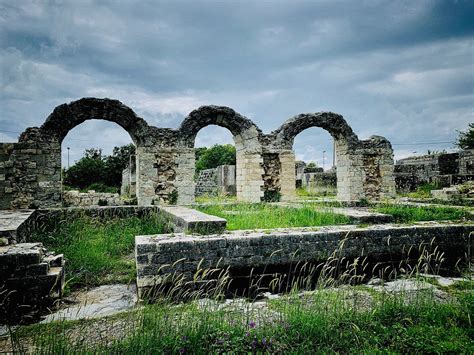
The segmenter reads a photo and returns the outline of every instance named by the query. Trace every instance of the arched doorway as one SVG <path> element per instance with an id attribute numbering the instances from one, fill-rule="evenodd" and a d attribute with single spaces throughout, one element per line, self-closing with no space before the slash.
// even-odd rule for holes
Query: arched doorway
<path id="1" fill-rule="evenodd" d="M 261 132 L 253 122 L 241 115 L 237 113 L 231 108 L 219 106 L 203 106 L 196 110 L 191 112 L 182 123 L 179 129 L 179 133 L 181 149 L 181 160 L 187 160 L 186 171 L 182 170 L 177 179 L 178 197 L 179 203 L 189 203 L 194 202 L 195 188 L 194 181 L 192 181 L 195 171 L 195 144 L 196 136 L 201 129 L 210 125 L 220 126 L 229 130 L 233 138 L 236 150 L 236 191 L 237 199 L 241 201 L 259 202 L 263 194 L 261 145 L 259 139 Z"/>
<path id="2" fill-rule="evenodd" d="M 57 206 L 61 204 L 61 156 L 62 152 L 61 145 L 68 133 L 77 126 L 88 120 L 105 120 L 119 125 L 128 133 L 135 146 L 145 145 L 149 139 L 149 126 L 143 119 L 139 117 L 128 107 L 116 100 L 107 99 L 85 98 L 70 103 L 57 106 L 49 116 L 40 128 L 29 128 L 20 136 L 19 143 L 27 143 L 32 147 L 37 147 L 35 154 L 37 189 L 30 194 L 33 201 L 30 206 Z"/>
<path id="3" fill-rule="evenodd" d="M 322 113 L 301 114 L 293 117 L 288 120 L 277 130 L 272 133 L 274 141 L 273 147 L 277 150 L 280 157 L 281 169 L 280 186 L 282 199 L 293 199 L 295 196 L 295 163 L 294 140 L 297 135 L 307 129 L 313 127 L 317 127 L 322 128 L 330 134 L 335 143 L 337 186 L 337 198 L 340 200 L 351 200 L 358 199 L 362 193 L 358 187 L 362 188 L 362 174 L 353 174 L 353 161 L 350 156 L 351 152 L 355 152 L 360 146 L 360 142 L 357 136 L 341 115 L 329 112 L 320 112 Z"/>

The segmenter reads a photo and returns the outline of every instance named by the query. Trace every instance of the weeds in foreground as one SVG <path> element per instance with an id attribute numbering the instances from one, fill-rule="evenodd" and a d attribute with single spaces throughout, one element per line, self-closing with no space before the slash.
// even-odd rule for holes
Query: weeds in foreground
<path id="1" fill-rule="evenodd" d="M 313 267 L 308 264 L 299 265 L 296 259 L 289 272 L 281 277 L 274 274 L 274 288 L 287 290 L 287 296 L 270 302 L 269 308 L 256 308 L 255 300 L 237 308 L 224 308 L 222 301 L 224 293 L 230 286 L 229 270 L 216 267 L 202 268 L 204 261 L 190 279 L 186 277 L 174 278 L 172 287 L 151 295 L 157 303 L 109 319 L 72 322 L 58 322 L 47 325 L 36 325 L 23 328 L 15 333 L 13 339 L 15 349 L 21 349 L 23 342 L 28 342 L 39 353 L 70 353 L 74 352 L 113 353 L 235 353 L 250 352 L 254 353 L 375 352 L 441 352 L 472 353 L 474 349 L 472 320 L 474 297 L 472 292 L 458 292 L 454 298 L 440 303 L 432 292 L 418 293 L 409 297 L 404 293 L 382 294 L 379 298 L 366 293 L 357 293 L 357 288 L 335 287 L 362 280 L 369 271 L 369 265 L 363 256 L 351 261 L 344 259 L 344 244 L 349 241 L 346 237 L 324 263 Z M 400 277 L 400 271 L 409 278 L 424 272 L 437 272 L 445 259 L 432 240 L 406 250 L 406 259 L 399 261 L 398 273 L 389 273 L 390 267 L 373 267 L 372 272 L 381 276 Z M 263 290 L 262 277 L 255 276 L 249 283 L 249 289 Z M 357 298 L 371 298 L 370 306 L 361 306 Z M 300 291 L 305 289 L 314 290 L 302 296 Z M 419 258 L 413 263 L 408 263 L 416 254 Z M 317 276 L 318 283 L 314 285 L 311 281 Z M 108 329 L 113 329 L 117 334 L 110 334 Z M 184 298 L 189 302 L 179 303 Z M 289 280 L 291 285 L 283 286 Z"/>
<path id="2" fill-rule="evenodd" d="M 157 214 L 151 214 L 140 218 L 136 217 L 114 218 L 105 220 L 86 216 L 62 220 L 51 230 L 47 228 L 41 228 L 31 236 L 31 241 L 42 242 L 44 246 L 50 250 L 54 250 L 58 254 L 64 254 L 67 262 L 66 271 L 67 285 L 71 288 L 85 286 L 90 287 L 108 283 L 129 282 L 135 278 L 135 262 L 132 254 L 134 249 L 134 236 L 141 235 L 157 234 L 168 232 L 166 222 Z"/>

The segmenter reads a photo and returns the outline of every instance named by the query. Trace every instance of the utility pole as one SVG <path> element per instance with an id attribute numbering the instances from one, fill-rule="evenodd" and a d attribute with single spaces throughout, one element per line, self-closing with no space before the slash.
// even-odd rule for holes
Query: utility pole
<path id="1" fill-rule="evenodd" d="M 326 151 L 324 149 L 322 153 L 323 153 L 323 173 L 325 169 L 325 155 Z"/>
<path id="2" fill-rule="evenodd" d="M 67 147 L 67 166 L 69 170 L 70 164 L 70 158 L 69 160 L 70 156 L 69 154 L 70 150 L 70 147 Z"/>

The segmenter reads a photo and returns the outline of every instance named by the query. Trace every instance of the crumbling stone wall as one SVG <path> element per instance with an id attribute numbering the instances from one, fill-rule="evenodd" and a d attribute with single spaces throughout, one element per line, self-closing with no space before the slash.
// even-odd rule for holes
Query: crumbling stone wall
<path id="1" fill-rule="evenodd" d="M 232 196 L 236 196 L 236 169 L 235 165 L 223 165 L 216 168 L 201 170 L 196 182 L 195 195 L 197 196 L 206 195 L 215 196 L 219 195 Z"/>
<path id="2" fill-rule="evenodd" d="M 360 141 L 341 116 L 330 112 L 297 115 L 284 123 L 278 130 L 266 135 L 250 120 L 227 107 L 215 106 L 203 106 L 191 112 L 178 129 L 160 128 L 150 126 L 130 109 L 117 100 L 85 98 L 56 107 L 41 127 L 28 128 L 21 136 L 18 143 L 0 145 L 0 208 L 18 208 L 59 207 L 62 201 L 61 172 L 61 142 L 71 129 L 89 119 L 101 119 L 117 123 L 129 133 L 136 147 L 136 192 L 139 205 L 164 204 L 185 204 L 194 202 L 195 190 L 194 174 L 195 166 L 194 142 L 198 131 L 208 125 L 218 125 L 227 129 L 232 133 L 236 148 L 236 192 L 238 201 L 259 202 L 268 194 L 280 194 L 283 199 L 292 199 L 295 193 L 295 157 L 292 149 L 294 137 L 306 128 L 316 126 L 326 130 L 334 137 L 336 144 L 338 198 L 342 200 L 358 200 L 362 198 L 379 199 L 394 192 L 392 148 L 387 140 L 381 137 L 373 137 L 366 141 Z"/>
<path id="3" fill-rule="evenodd" d="M 335 168 L 324 172 L 303 173 L 301 177 L 301 187 L 311 191 L 323 193 L 335 193 L 337 186 L 337 177 Z"/>
<path id="4" fill-rule="evenodd" d="M 218 192 L 217 175 L 217 168 L 210 168 L 212 169 L 207 169 L 200 171 L 196 184 L 195 192 L 196 196 L 206 195 L 213 196 L 217 196 Z"/>
<path id="5" fill-rule="evenodd" d="M 0 247 L 0 283 L 2 294 L 2 302 L 0 302 L 0 323 L 15 323 L 25 315 L 32 316 L 43 307 L 51 306 L 54 300 L 62 296 L 64 284 L 64 264 L 63 255 L 55 255 L 44 249 L 41 243 L 20 243 L 18 244 L 12 244 Z"/>
<path id="6" fill-rule="evenodd" d="M 474 150 L 463 150 L 455 153 L 441 153 L 418 156 L 402 159 L 396 162 L 394 170 L 397 191 L 404 192 L 414 191 L 420 184 L 429 183 L 433 183 L 445 187 L 462 183 L 466 181 L 474 180 Z"/>
<path id="7" fill-rule="evenodd" d="M 136 160 L 132 158 L 130 162 L 127 166 L 122 172 L 122 178 L 120 195 L 125 196 L 132 197 L 136 197 Z"/>
<path id="8" fill-rule="evenodd" d="M 80 192 L 76 190 L 63 191 L 63 206 L 68 207 L 74 207 L 97 206 L 116 206 L 123 205 L 123 201 L 120 199 L 120 195 L 117 193 L 108 193 L 91 191 L 85 192 Z"/>
<path id="9" fill-rule="evenodd" d="M 310 127 L 320 127 L 328 131 L 335 140 L 337 163 L 337 194 L 339 200 L 356 201 L 363 198 L 374 199 L 380 199 L 384 197 L 393 195 L 395 191 L 395 184 L 393 178 L 393 151 L 389 141 L 382 137 L 374 136 L 365 141 L 360 141 L 341 115 L 329 112 L 323 112 L 312 114 L 301 114 L 289 119 L 278 129 L 265 138 L 267 144 L 264 148 L 278 154 L 281 164 L 280 189 L 283 199 L 293 199 L 295 189 L 295 165 L 294 154 L 292 150 L 294 139 L 299 133 Z"/>

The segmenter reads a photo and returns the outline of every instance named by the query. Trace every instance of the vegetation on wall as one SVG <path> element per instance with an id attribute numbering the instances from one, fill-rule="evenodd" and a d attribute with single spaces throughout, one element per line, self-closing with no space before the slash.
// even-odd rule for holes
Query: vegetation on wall
<path id="1" fill-rule="evenodd" d="M 135 149 L 134 144 L 130 144 L 114 148 L 112 155 L 106 156 L 103 155 L 101 149 L 92 148 L 86 150 L 83 157 L 68 169 L 63 170 L 63 181 L 66 186 L 73 188 L 94 190 L 100 192 L 115 192 L 120 188 L 123 170 L 129 164 L 130 158 L 134 159 Z"/>

